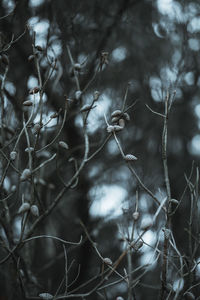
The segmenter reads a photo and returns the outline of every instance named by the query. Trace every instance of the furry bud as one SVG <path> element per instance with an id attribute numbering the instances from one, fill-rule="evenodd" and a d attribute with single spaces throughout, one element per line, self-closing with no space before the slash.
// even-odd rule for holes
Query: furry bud
<path id="1" fill-rule="evenodd" d="M 30 204 L 26 202 L 24 202 L 20 207 L 18 211 L 19 214 L 26 212 L 30 209 Z"/>
<path id="2" fill-rule="evenodd" d="M 78 100 L 81 98 L 82 93 L 79 89 L 79 91 L 76 91 L 75 94 L 75 99 Z"/>
<path id="3" fill-rule="evenodd" d="M 31 212 L 33 216 L 34 216 L 38 217 L 39 215 L 39 210 L 37 205 L 32 205 L 30 209 Z"/>
<path id="4" fill-rule="evenodd" d="M 17 156 L 17 152 L 16 151 L 12 151 L 10 154 L 10 158 L 13 162 L 15 160 Z"/>
<path id="5" fill-rule="evenodd" d="M 31 173 L 30 169 L 24 169 L 20 178 L 20 181 L 25 181 L 30 178 L 31 174 Z"/>
<path id="6" fill-rule="evenodd" d="M 131 154 L 128 154 L 124 156 L 124 159 L 127 161 L 133 161 L 137 160 L 137 157 Z"/>
<path id="7" fill-rule="evenodd" d="M 43 293 L 39 294 L 39 298 L 40 296 L 41 298 L 46 300 L 53 299 L 53 295 L 52 295 L 48 293 Z"/>

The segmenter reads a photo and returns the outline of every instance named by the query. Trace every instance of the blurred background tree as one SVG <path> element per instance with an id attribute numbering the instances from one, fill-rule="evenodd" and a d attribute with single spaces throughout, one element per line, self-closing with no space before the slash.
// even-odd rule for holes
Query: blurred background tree
<path id="1" fill-rule="evenodd" d="M 51 146 L 39 152 L 34 161 L 35 167 L 56 153 L 56 161 L 49 164 L 35 181 L 35 197 L 42 213 L 56 197 L 65 182 L 73 176 L 75 170 L 74 161 L 79 165 L 84 153 L 84 142 L 79 101 L 74 100 L 77 96 L 76 75 L 80 82 L 81 104 L 91 104 L 94 91 L 100 91 L 100 96 L 95 107 L 89 114 L 87 126 L 90 144 L 90 156 L 102 145 L 107 135 L 104 113 L 111 124 L 111 113 L 117 109 L 122 109 L 124 98 L 127 90 L 126 106 L 130 119 L 118 137 L 125 153 L 133 153 L 138 159 L 134 164 L 134 168 L 144 184 L 161 200 L 166 196 L 161 149 L 163 118 L 149 110 L 164 114 L 164 100 L 168 91 L 174 99 L 169 119 L 168 154 L 168 164 L 172 198 L 182 201 L 172 218 L 172 228 L 177 247 L 184 262 L 183 267 L 184 279 L 180 275 L 180 270 L 175 259 L 174 263 L 178 270 L 169 267 L 168 279 L 171 286 L 171 300 L 178 289 L 180 300 L 189 288 L 196 297 L 200 294 L 198 285 L 200 270 L 198 266 L 199 252 L 198 243 L 194 251 L 194 243 L 198 236 L 199 226 L 197 220 L 198 209 L 192 195 L 198 199 L 198 188 L 194 191 L 196 187 L 200 149 L 199 121 L 200 115 L 199 93 L 200 7 L 198 1 L 149 0 L 91 1 L 37 0 L 6 1 L 2 0 L 0 4 L 1 102 L 1 200 L 9 195 L 14 184 L 18 190 L 10 196 L 6 206 L 4 200 L 0 202 L 1 208 L 1 241 L 8 239 L 9 249 L 15 246 L 16 240 L 19 235 L 19 217 L 16 213 L 21 204 L 22 194 L 28 200 L 28 186 L 24 183 L 19 183 L 19 176 L 11 166 L 7 167 L 7 160 L 19 133 L 23 127 L 23 114 L 26 121 L 29 115 L 23 106 L 23 102 L 34 98 L 28 91 L 40 85 L 36 60 L 39 64 L 42 83 L 47 79 L 51 65 L 55 66 L 41 93 L 43 105 L 43 126 L 56 111 L 58 118 L 42 128 L 38 149 L 51 142 L 58 132 L 58 126 L 64 117 L 65 100 L 67 97 L 67 118 L 60 136 Z M 91 290 L 98 281 L 94 281 L 81 288 L 82 284 L 99 273 L 102 264 L 85 233 L 84 225 L 92 239 L 96 242 L 101 255 L 116 260 L 124 249 L 124 240 L 128 239 L 133 221 L 132 217 L 138 197 L 138 209 L 141 215 L 138 228 L 143 220 L 151 219 L 158 206 L 141 187 L 134 176 L 130 173 L 112 136 L 100 152 L 89 161 L 80 175 L 76 187 L 67 191 L 53 211 L 35 229 L 32 235 L 53 235 L 69 241 L 77 242 L 83 234 L 83 241 L 80 246 L 67 248 L 69 282 L 75 282 L 69 286 L 69 291 L 77 290 L 79 294 Z M 45 290 L 54 295 L 63 279 L 66 260 L 62 246 L 56 240 L 46 239 L 36 239 L 17 251 L 13 259 L 24 273 L 22 278 L 10 271 L 11 258 L 4 262 L 5 249 L 1 249 L 0 293 L 2 299 L 22 299 L 20 284 L 25 286 L 26 295 L 34 297 Z M 124 275 L 127 259 L 131 259 L 135 269 L 147 263 L 153 264 L 140 278 L 137 272 L 133 274 L 132 296 L 127 296 L 127 285 L 124 281 L 106 288 L 105 295 L 101 289 L 85 298 L 92 299 L 114 299 L 119 296 L 129 299 L 154 299 L 159 295 L 162 263 L 161 255 L 156 262 L 152 257 L 154 247 L 162 251 L 163 244 L 162 229 L 165 223 L 165 214 L 161 212 L 152 228 L 144 236 L 145 245 L 131 256 L 123 259 L 117 271 Z M 19 142 L 17 150 L 18 156 L 17 169 L 24 170 L 28 163 L 28 153 L 23 154 L 27 144 L 25 133 Z M 69 146 L 68 152 L 58 147 L 58 140 L 66 141 Z M 76 74 L 71 64 L 67 45 L 77 66 Z M 33 130 L 40 119 L 37 113 L 29 129 Z M 6 208 L 11 212 L 10 224 L 5 221 Z M 192 235 L 192 249 L 187 245 Z M 194 200 L 193 211 L 189 213 L 191 206 Z M 188 233 L 187 228 L 192 228 L 192 233 Z M 119 277 L 115 273 L 113 282 Z M 72 156 L 74 160 L 67 162 Z M 59 293 L 63 293 L 62 286 Z"/>

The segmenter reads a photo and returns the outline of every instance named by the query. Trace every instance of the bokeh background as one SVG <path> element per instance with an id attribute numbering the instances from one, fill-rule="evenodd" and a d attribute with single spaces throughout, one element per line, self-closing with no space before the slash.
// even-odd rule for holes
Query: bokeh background
<path id="1" fill-rule="evenodd" d="M 3 122 L 12 130 L 0 141 L 2 150 L 8 155 L 11 150 L 12 140 L 22 127 L 23 102 L 32 98 L 28 91 L 39 84 L 34 62 L 28 59 L 33 53 L 33 30 L 36 34 L 35 43 L 44 49 L 38 54 L 43 82 L 47 76 L 49 65 L 47 58 L 57 60 L 57 67 L 45 87 L 43 98 L 44 108 L 43 119 L 47 120 L 52 113 L 59 112 L 62 121 L 65 95 L 72 100 L 76 91 L 76 85 L 67 51 L 68 44 L 75 62 L 82 64 L 79 76 L 81 91 L 95 75 L 102 51 L 108 52 L 108 62 L 96 76 L 82 97 L 84 105 L 91 102 L 94 91 L 100 91 L 100 96 L 95 108 L 91 111 L 88 121 L 88 128 L 91 154 L 102 144 L 107 135 L 104 114 L 110 123 L 110 116 L 113 111 L 121 108 L 127 87 L 129 85 L 126 107 L 138 102 L 128 110 L 130 121 L 118 136 L 124 152 L 134 154 L 138 159 L 134 164 L 134 168 L 147 187 L 161 200 L 166 196 L 161 151 L 161 145 L 163 121 L 161 117 L 151 112 L 145 104 L 158 113 L 164 113 L 164 101 L 167 91 L 172 95 L 176 91 L 169 119 L 168 154 L 168 165 L 173 199 L 182 200 L 180 205 L 172 219 L 172 228 L 177 247 L 186 262 L 189 256 L 187 229 L 190 216 L 189 212 L 191 200 L 189 191 L 182 195 L 187 184 L 186 177 L 192 174 L 191 181 L 195 179 L 200 153 L 200 104 L 199 100 L 200 84 L 200 1 L 146 0 L 97 1 L 31 0 L 14 1 L 2 0 L 0 4 L 0 17 L 9 16 L 0 19 L 0 52 L 9 56 L 9 67 L 3 92 L 5 98 Z M 38 227 L 34 235 L 49 234 L 71 241 L 77 242 L 84 233 L 79 221 L 83 222 L 103 257 L 108 257 L 115 261 L 125 247 L 124 238 L 129 236 L 133 221 L 132 216 L 138 196 L 138 209 L 141 215 L 137 227 L 144 221 L 151 220 L 157 208 L 155 202 L 142 190 L 124 162 L 113 138 L 111 138 L 104 147 L 86 166 L 80 175 L 78 185 L 65 194 L 56 208 Z M 80 108 L 77 101 L 71 101 L 66 121 L 60 139 L 66 141 L 69 146 L 69 151 L 60 150 L 57 160 L 57 170 L 54 162 L 44 169 L 37 184 L 38 198 L 45 208 L 51 203 L 63 186 L 59 176 L 66 182 L 72 175 L 75 169 L 68 159 L 73 156 L 79 163 L 83 156 L 84 146 Z M 63 278 L 65 261 L 62 245 L 50 239 L 39 239 L 28 244 L 27 249 L 21 251 L 27 267 L 25 286 L 30 296 L 36 296 L 45 290 L 54 295 Z M 145 264 L 150 264 L 133 289 L 137 299 L 156 299 L 159 291 L 161 263 L 160 258 L 156 261 L 154 250 L 155 246 L 162 250 L 163 236 L 162 229 L 165 223 L 165 215 L 161 212 L 155 224 L 144 236 L 145 245 L 138 251 L 134 252 L 132 257 L 134 269 Z M 80 247 L 67 247 L 68 265 L 72 264 L 69 273 L 69 282 L 78 279 L 70 286 L 71 291 L 100 272 L 101 262 L 86 237 Z M 16 214 L 23 192 L 28 198 L 28 186 L 19 186 L 18 191 L 8 201 L 12 216 L 13 235 L 16 239 L 20 230 L 19 220 Z M 11 285 L 8 273 L 9 261 L 1 265 L 0 274 L 0 293 L 5 300 Z M 169 268 L 169 281 L 174 291 L 188 288 L 187 275 L 183 280 L 175 269 Z M 127 285 L 123 281 L 107 288 L 107 299 L 115 299 L 118 295 L 126 299 Z M 54 120 L 43 129 L 40 144 L 42 146 L 51 141 L 59 128 Z M 1 193 L 1 198 L 5 197 L 18 178 L 11 167 L 7 173 Z M 25 136 L 19 143 L 19 167 L 22 171 L 27 165 L 29 156 L 23 152 L 26 142 Z M 51 156 L 58 150 L 55 143 L 37 157 L 39 163 Z M 195 270 L 195 283 L 199 281 L 200 271 L 198 264 Z M 127 262 L 125 258 L 118 268 L 122 274 Z M 198 239 L 198 225 L 194 216 L 194 232 Z M 91 282 L 89 286 L 82 288 L 80 292 L 91 290 L 95 283 Z M 99 294 L 93 294 L 86 299 L 103 299 Z M 193 259 L 198 262 L 200 255 L 197 248 Z M 1 154 L 1 169 L 5 169 L 5 159 Z M 5 66 L 1 60 L 1 74 L 4 74 Z M 2 260 L 5 255 L 3 248 L 0 252 Z M 137 272 L 133 275 L 136 280 L 141 273 Z M 199 292 L 197 285 L 194 292 L 197 296 Z M 13 38 L 15 42 L 5 49 Z M 26 262 L 26 251 L 30 254 Z M 184 267 L 187 274 L 187 262 Z M 34 122 L 39 118 L 36 114 Z"/>

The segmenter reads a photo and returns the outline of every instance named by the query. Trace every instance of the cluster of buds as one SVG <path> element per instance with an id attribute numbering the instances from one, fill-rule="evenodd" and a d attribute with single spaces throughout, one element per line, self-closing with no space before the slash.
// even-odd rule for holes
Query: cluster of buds
<path id="1" fill-rule="evenodd" d="M 31 214 L 36 217 L 40 216 L 39 215 L 39 210 L 37 205 L 33 205 L 31 206 L 28 202 L 24 202 L 19 208 L 18 213 L 21 214 L 22 214 L 29 211 L 30 209 Z"/>
<path id="2" fill-rule="evenodd" d="M 125 126 L 126 122 L 130 121 L 130 117 L 127 112 L 123 112 L 120 110 L 114 110 L 111 115 L 111 119 L 112 125 L 109 125 L 107 128 L 108 133 L 116 131 L 121 131 Z"/>
<path id="3" fill-rule="evenodd" d="M 110 133 L 121 131 L 125 126 L 125 122 L 130 120 L 130 118 L 128 114 L 123 112 L 120 110 L 115 110 L 111 115 L 111 119 L 112 125 L 108 125 L 107 130 Z"/>

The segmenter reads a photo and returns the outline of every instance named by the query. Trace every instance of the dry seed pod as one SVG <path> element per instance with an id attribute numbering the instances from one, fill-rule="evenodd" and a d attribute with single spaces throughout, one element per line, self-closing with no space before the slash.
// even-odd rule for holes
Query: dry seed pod
<path id="1" fill-rule="evenodd" d="M 90 110 L 92 107 L 91 105 L 87 104 L 85 104 L 80 110 L 81 112 L 85 112 Z"/>
<path id="2" fill-rule="evenodd" d="M 140 215 L 138 211 L 135 211 L 132 216 L 135 222 L 136 221 L 138 220 Z"/>
<path id="3" fill-rule="evenodd" d="M 34 103 L 30 100 L 26 100 L 28 101 L 24 101 L 23 104 L 25 106 L 32 106 L 33 104 Z"/>
<path id="4" fill-rule="evenodd" d="M 124 119 L 119 119 L 119 126 L 120 126 L 124 128 L 125 127 L 125 123 Z"/>
<path id="5" fill-rule="evenodd" d="M 10 158 L 13 162 L 15 160 L 17 156 L 17 152 L 16 151 L 12 151 L 10 154 Z"/>
<path id="6" fill-rule="evenodd" d="M 45 300 L 52 299 L 53 299 L 53 295 L 52 295 L 48 293 L 43 293 L 39 294 L 39 298 L 40 297 L 43 299 L 47 299 Z"/>
<path id="7" fill-rule="evenodd" d="M 30 204 L 26 202 L 24 202 L 20 207 L 18 211 L 19 214 L 23 213 L 29 210 L 30 208 Z"/>
<path id="8" fill-rule="evenodd" d="M 118 116 L 119 117 L 122 113 L 122 111 L 120 110 L 114 110 L 116 111 L 112 112 L 111 117 L 115 117 Z"/>
<path id="9" fill-rule="evenodd" d="M 113 263 L 111 259 L 109 258 L 105 258 L 104 257 L 103 262 L 108 265 L 112 265 Z"/>
<path id="10" fill-rule="evenodd" d="M 127 161 L 136 161 L 137 159 L 137 157 L 131 154 L 128 154 L 124 156 L 124 159 Z"/>
<path id="11" fill-rule="evenodd" d="M 24 169 L 20 178 L 20 181 L 25 181 L 30 178 L 31 174 L 31 173 L 30 169 Z"/>
<path id="12" fill-rule="evenodd" d="M 30 209 L 31 212 L 33 216 L 34 216 L 38 217 L 39 215 L 39 210 L 37 205 L 32 205 Z"/>
<path id="13" fill-rule="evenodd" d="M 82 93 L 79 89 L 79 91 L 76 91 L 75 94 L 75 99 L 78 100 L 81 98 Z"/>
<path id="14" fill-rule="evenodd" d="M 59 143 L 60 144 L 58 145 L 64 149 L 68 150 L 69 148 L 69 146 L 67 145 L 68 144 L 63 141 L 60 141 Z"/>
<path id="15" fill-rule="evenodd" d="M 38 88 L 40 87 L 35 87 L 29 91 L 29 94 L 34 94 L 38 93 L 40 89 Z"/>

